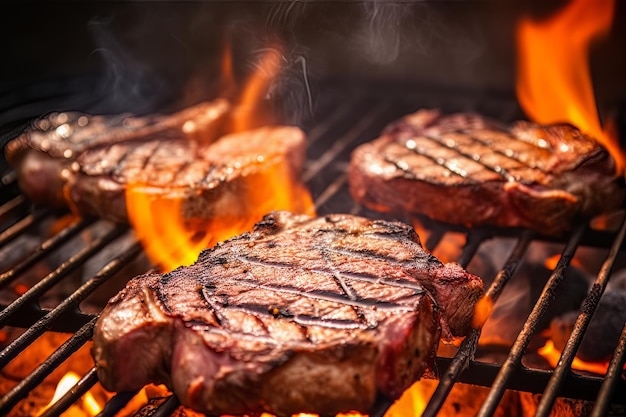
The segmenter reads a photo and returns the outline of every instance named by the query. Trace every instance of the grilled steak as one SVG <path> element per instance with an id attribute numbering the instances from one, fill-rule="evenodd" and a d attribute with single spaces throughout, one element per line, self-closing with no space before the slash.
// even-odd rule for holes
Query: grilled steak
<path id="1" fill-rule="evenodd" d="M 559 235 L 571 228 L 573 222 L 621 207 L 624 196 L 623 178 L 616 176 L 614 162 L 607 150 L 595 141 L 570 125 L 541 126 L 521 121 L 508 126 L 475 114 L 466 113 L 445 115 L 435 110 L 421 110 L 390 125 L 379 138 L 356 148 L 352 155 L 349 170 L 350 191 L 356 200 L 368 207 L 385 212 L 420 213 L 440 221 L 471 226 L 484 225 L 531 228 L 546 234 Z"/>
<path id="2" fill-rule="evenodd" d="M 350 215 L 332 215 L 316 218 L 282 211 L 269 214 L 251 231 L 203 251 L 195 264 L 164 274 L 148 274 L 133 279 L 104 309 L 95 327 L 93 352 L 100 381 L 110 391 L 134 390 L 150 382 L 169 384 L 184 405 L 209 414 L 244 414 L 263 411 L 284 415 L 301 412 L 328 414 L 351 410 L 368 412 L 378 391 L 395 399 L 421 375 L 432 360 L 442 329 L 458 334 L 467 331 L 475 301 L 483 294 L 482 281 L 455 264 L 443 264 L 421 248 L 419 238 L 410 226 L 396 222 L 374 221 Z"/>
<path id="3" fill-rule="evenodd" d="M 261 201 L 250 201 L 248 192 L 266 178 L 269 169 L 279 170 L 282 176 L 298 180 L 305 153 L 305 136 L 299 128 L 285 126 L 267 127 L 216 138 L 217 126 L 229 107 L 225 101 L 219 100 L 211 103 L 203 103 L 169 116 L 135 117 L 126 116 L 88 116 L 76 113 L 54 114 L 34 123 L 32 128 L 10 143 L 7 148 L 7 158 L 17 170 L 21 188 L 34 202 L 68 206 L 80 214 L 95 215 L 119 222 L 127 222 L 126 193 L 128 186 L 137 187 L 154 197 L 182 201 L 184 218 L 198 217 L 204 219 L 214 218 L 216 212 L 227 212 L 234 216 L 248 207 L 261 204 Z"/>

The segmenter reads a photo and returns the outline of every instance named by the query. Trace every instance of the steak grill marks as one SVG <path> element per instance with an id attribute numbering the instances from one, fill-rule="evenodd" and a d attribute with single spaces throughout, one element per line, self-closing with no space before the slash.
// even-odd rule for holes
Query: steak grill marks
<path id="1" fill-rule="evenodd" d="M 295 287 L 261 283 L 254 275 L 254 266 L 291 270 L 303 268 L 296 264 L 274 262 L 249 256 L 238 256 L 236 260 L 250 267 L 244 267 L 245 274 L 251 277 L 247 280 L 234 277 L 222 277 L 221 281 L 226 285 L 230 283 L 248 286 L 252 289 L 264 289 L 274 292 L 297 295 L 298 297 L 314 299 L 351 306 L 359 319 L 354 321 L 316 317 L 308 315 L 295 315 L 286 310 L 269 308 L 265 305 L 250 304 L 244 305 L 231 305 L 225 295 L 220 304 L 221 309 L 230 308 L 254 314 L 260 313 L 288 318 L 295 323 L 302 326 L 318 325 L 322 327 L 342 329 L 359 329 L 375 328 L 379 324 L 371 320 L 365 309 L 376 307 L 376 309 L 400 314 L 406 312 L 412 311 L 414 307 L 392 302 L 360 298 L 358 292 L 351 286 L 350 281 L 359 281 L 393 287 L 397 287 L 412 290 L 412 295 L 425 294 L 425 290 L 417 283 L 406 280 L 388 279 L 380 279 L 374 275 L 341 271 L 333 265 L 330 259 L 330 254 L 334 253 L 358 259 L 382 259 L 400 265 L 406 263 L 387 256 L 375 255 L 364 251 L 338 250 L 326 246 L 312 245 L 311 249 L 315 250 L 327 264 L 327 268 L 311 268 L 306 271 L 332 277 L 341 291 L 339 293 L 328 291 L 304 291 Z M 223 320 L 223 315 L 216 306 L 216 299 L 220 295 L 215 293 L 215 286 L 209 283 L 201 289 L 201 293 L 206 301 L 216 314 L 219 321 Z M 157 289 L 158 298 L 167 306 L 166 297 Z M 336 233 L 348 233 L 341 230 L 324 230 L 325 234 Z M 393 239 L 395 235 L 376 233 L 380 237 Z M 230 264 L 222 263 L 227 269 L 234 266 Z M 305 326 L 302 333 L 306 333 Z M 164 275 L 163 280 L 168 279 Z"/>
<path id="2" fill-rule="evenodd" d="M 514 175 L 509 172 L 518 169 L 534 169 L 546 173 L 538 164 L 530 163 L 521 159 L 519 153 L 510 147 L 512 141 L 517 146 L 524 146 L 531 147 L 540 152 L 546 152 L 547 149 L 535 144 L 524 142 L 505 130 L 500 131 L 503 135 L 498 142 L 488 141 L 476 135 L 476 133 L 466 129 L 458 129 L 452 132 L 436 135 L 428 134 L 418 135 L 413 138 L 403 140 L 402 145 L 406 150 L 431 160 L 435 164 L 447 169 L 451 173 L 470 182 L 478 181 L 473 177 L 479 174 L 478 166 L 496 174 L 502 179 L 510 182 L 519 180 L 519 176 Z M 418 177 L 401 159 L 401 155 L 395 157 L 386 153 L 384 158 L 413 179 Z M 484 157 L 490 153 L 500 155 L 513 163 L 504 167 L 500 164 L 491 164 Z M 437 150 L 423 143 L 425 139 L 440 147 L 454 151 L 454 156 L 442 157 L 437 155 Z M 383 148 L 386 150 L 397 142 L 390 142 Z M 470 152 L 478 143 L 480 147 L 474 152 Z M 462 158 L 459 162 L 455 156 Z M 497 162 L 503 162 L 499 158 Z"/>

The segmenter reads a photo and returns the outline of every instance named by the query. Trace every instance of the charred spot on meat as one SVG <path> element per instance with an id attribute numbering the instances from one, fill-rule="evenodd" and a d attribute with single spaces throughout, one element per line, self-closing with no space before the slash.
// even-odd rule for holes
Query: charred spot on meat
<path id="1" fill-rule="evenodd" d="M 21 189 L 32 202 L 71 208 L 77 214 L 89 216 L 94 215 L 118 222 L 127 222 L 126 193 L 130 185 L 140 185 L 151 197 L 182 202 L 182 218 L 204 221 L 215 218 L 216 213 L 223 213 L 225 206 L 231 212 L 257 203 L 246 201 L 246 190 L 265 178 L 269 169 L 281 169 L 280 173 L 298 183 L 304 159 L 306 137 L 299 128 L 290 126 L 266 126 L 238 133 L 223 135 L 221 131 L 224 120 L 229 117 L 230 105 L 226 100 L 220 99 L 186 108 L 174 114 L 137 117 L 129 115 L 97 116 L 80 113 L 54 113 L 34 122 L 30 128 L 6 146 L 7 159 L 16 170 Z"/>
<path id="2" fill-rule="evenodd" d="M 569 124 L 542 126 L 522 121 L 508 125 L 471 113 L 445 115 L 436 110 L 421 110 L 389 125 L 379 138 L 356 148 L 351 157 L 349 172 L 350 192 L 357 201 L 370 208 L 381 211 L 425 215 L 439 221 L 473 227 L 483 225 L 530 228 L 546 234 L 559 235 L 571 229 L 573 222 L 622 207 L 624 196 L 624 179 L 615 173 L 615 163 L 607 150 L 597 142 Z"/>
<path id="3" fill-rule="evenodd" d="M 265 411 L 281 415 L 308 412 L 329 415 L 352 410 L 369 412 L 378 392 L 395 399 L 431 366 L 439 339 L 463 335 L 468 331 L 475 302 L 483 293 L 482 281 L 455 264 L 443 264 L 422 248 L 416 232 L 408 225 L 339 214 L 318 218 L 284 212 L 269 213 L 253 230 L 203 251 L 195 264 L 164 274 L 149 274 L 134 278 L 104 309 L 95 327 L 93 352 L 100 381 L 109 391 L 133 390 L 151 382 L 168 384 L 184 405 L 205 413 L 239 415 Z"/>

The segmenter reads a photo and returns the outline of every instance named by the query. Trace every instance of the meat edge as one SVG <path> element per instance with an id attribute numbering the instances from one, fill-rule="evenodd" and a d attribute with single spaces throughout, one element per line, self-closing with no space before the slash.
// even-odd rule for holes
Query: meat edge
<path id="1" fill-rule="evenodd" d="M 573 220 L 586 218 L 602 212 L 620 207 L 623 200 L 623 180 L 599 174 L 582 168 L 577 174 L 567 173 L 553 180 L 555 187 L 566 187 L 560 190 L 528 184 L 494 181 L 477 184 L 466 183 L 461 185 L 446 186 L 422 180 L 406 178 L 394 168 L 392 173 L 382 175 L 369 172 L 367 168 L 370 164 L 390 165 L 378 156 L 376 142 L 389 139 L 381 138 L 373 142 L 362 145 L 353 151 L 349 167 L 349 190 L 354 199 L 368 208 L 383 212 L 422 214 L 439 221 L 467 226 L 486 225 L 506 227 L 525 227 L 551 235 L 559 235 L 570 229 Z"/>
<path id="2" fill-rule="evenodd" d="M 222 351 L 216 351 L 206 344 L 200 332 L 176 317 L 164 313 L 149 288 L 160 276 L 149 275 L 140 278 L 147 280 L 140 290 L 124 290 L 109 303 L 96 323 L 93 352 L 99 379 L 105 388 L 112 391 L 125 391 L 138 389 L 149 383 L 163 383 L 171 387 L 184 405 L 203 412 L 218 414 L 244 414 L 254 411 L 267 411 L 282 415 L 309 411 L 321 414 L 331 414 L 354 410 L 366 412 L 372 407 L 378 390 L 392 398 L 397 398 L 428 369 L 432 368 L 440 333 L 437 316 L 437 310 L 430 297 L 424 295 L 412 313 L 401 316 L 390 316 L 385 335 L 377 337 L 387 342 L 377 347 L 375 342 L 361 340 L 313 350 L 291 349 L 273 364 L 235 361 Z M 317 408 L 311 409 L 310 404 L 315 404 Z"/>

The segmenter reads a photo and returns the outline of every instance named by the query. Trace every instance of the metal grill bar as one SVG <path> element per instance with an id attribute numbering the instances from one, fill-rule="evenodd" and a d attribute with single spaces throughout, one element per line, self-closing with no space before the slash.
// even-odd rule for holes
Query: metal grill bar
<path id="1" fill-rule="evenodd" d="M 349 119 L 349 114 L 354 111 L 353 109 L 358 103 L 360 98 L 356 95 L 350 97 L 343 105 L 338 108 L 334 107 L 326 107 L 331 110 L 331 114 L 323 118 L 319 118 L 324 122 L 318 122 L 308 131 L 307 138 L 307 145 L 311 146 L 316 142 L 333 126 L 340 122 L 340 121 Z"/>
<path id="2" fill-rule="evenodd" d="M 30 327 L 5 348 L 0 354 L 0 367 L 4 367 L 10 361 L 20 352 L 30 344 L 51 326 L 53 322 L 57 320 L 71 310 L 76 308 L 81 301 L 133 259 L 140 254 L 142 249 L 140 243 L 135 243 L 131 248 L 108 263 L 98 274 L 91 278 L 77 290 L 66 299 L 56 308 L 47 313 L 43 318 Z"/>
<path id="3" fill-rule="evenodd" d="M 87 342 L 91 339 L 95 322 L 95 317 L 92 321 L 82 328 L 72 336 L 63 344 L 28 376 L 0 399 L 0 415 L 4 415 L 10 411 L 19 401 L 27 396 L 29 392 L 39 384 L 55 369 L 73 353 L 75 352 Z"/>
<path id="4" fill-rule="evenodd" d="M 153 415 L 153 417 L 168 417 L 181 405 L 180 402 L 176 396 L 172 395 L 165 401 Z M 206 416 L 209 417 L 211 416 Z"/>
<path id="5" fill-rule="evenodd" d="M 118 393 L 109 400 L 104 407 L 97 417 L 114 416 L 121 410 L 138 394 L 140 390 L 129 392 L 122 392 Z"/>
<path id="6" fill-rule="evenodd" d="M 571 373 L 566 376 L 561 395 L 568 398 L 591 401 L 596 399 L 605 378 L 598 376 L 593 376 Z M 508 389 L 538 394 L 542 394 L 552 374 L 552 370 L 543 370 L 531 369 L 521 366 L 513 371 L 507 385 Z M 468 365 L 456 382 L 491 388 L 501 368 L 498 364 L 475 361 L 470 360 Z M 448 369 L 454 358 L 437 358 L 437 366 L 442 369 Z M 626 390 L 626 382 L 617 380 L 617 389 Z M 612 398 L 618 404 L 624 404 L 624 398 Z"/>
<path id="7" fill-rule="evenodd" d="M 75 270 L 80 266 L 88 259 L 114 240 L 122 235 L 128 229 L 124 226 L 118 225 L 103 236 L 95 240 L 91 241 L 89 245 L 73 256 L 44 278 L 31 288 L 14 302 L 3 309 L 0 313 L 0 326 L 5 325 L 9 318 L 13 315 L 20 312 L 21 309 L 28 307 L 35 309 L 38 298 L 49 289 L 70 273 Z"/>
<path id="8" fill-rule="evenodd" d="M 626 357 L 626 323 L 625 323 L 616 349 L 604 379 L 593 410 L 590 417 L 599 417 L 606 416 L 612 397 L 621 378 Z"/>
<path id="9" fill-rule="evenodd" d="M 22 209 L 26 204 L 26 198 L 22 195 L 18 195 L 0 207 L 0 219 L 1 219 L 8 214 L 13 211 L 17 211 Z"/>
<path id="10" fill-rule="evenodd" d="M 322 205 L 328 201 L 328 199 L 338 192 L 338 190 L 345 186 L 348 180 L 347 175 L 344 174 L 337 177 L 324 191 L 318 198 L 316 198 L 314 203 L 317 211 Z"/>
<path id="11" fill-rule="evenodd" d="M 489 231 L 482 229 L 477 229 L 469 232 L 467 236 L 466 244 L 465 244 L 462 252 L 457 261 L 463 268 L 466 268 L 474 257 L 478 250 L 481 244 L 488 239 L 491 235 Z"/>
<path id="12" fill-rule="evenodd" d="M 6 285 L 15 279 L 17 276 L 25 271 L 45 256 L 65 243 L 70 239 L 93 223 L 94 219 L 82 219 L 77 221 L 41 244 L 31 255 L 10 270 L 0 275 L 0 286 Z"/>
<path id="13" fill-rule="evenodd" d="M 0 234 L 0 246 L 4 246 L 12 241 L 30 227 L 37 222 L 51 214 L 53 210 L 43 210 L 36 213 L 30 213 L 20 220 L 13 225 L 8 228 Z"/>
<path id="14" fill-rule="evenodd" d="M 565 375 L 569 372 L 576 353 L 581 343 L 586 330 L 600 300 L 601 296 L 605 289 L 616 258 L 626 233 L 626 218 L 621 227 L 607 258 L 590 291 L 584 301 L 580 313 L 577 318 L 573 331 L 564 348 L 562 354 L 545 391 L 541 399 L 536 412 L 536 416 L 545 416 L 549 415 L 556 399 L 558 392 L 564 381 Z"/>
<path id="15" fill-rule="evenodd" d="M 321 156 L 313 161 L 305 170 L 302 177 L 305 182 L 308 182 L 329 164 L 337 159 L 338 154 L 348 147 L 351 143 L 355 142 L 371 124 L 373 120 L 379 119 L 384 111 L 388 110 L 390 103 L 387 101 L 381 101 L 378 105 L 371 108 L 369 112 L 365 114 L 363 118 L 359 120 L 350 131 L 345 134 L 338 140 L 333 143 L 330 148 Z"/>
<path id="16" fill-rule="evenodd" d="M 579 244 L 585 229 L 586 225 L 580 225 L 572 234 L 565 248 L 538 301 L 530 314 L 513 346 L 509 355 L 503 364 L 493 385 L 485 401 L 477 414 L 480 417 L 484 417 L 493 415 L 507 387 L 507 383 L 515 369 L 520 365 L 522 356 L 527 347 L 529 342 L 537 327 L 539 321 L 542 317 L 547 309 L 549 302 L 554 298 L 556 290 L 564 278 L 563 272 L 570 262 Z"/>
<path id="17" fill-rule="evenodd" d="M 77 401 L 95 385 L 98 383 L 97 371 L 95 367 L 93 367 L 69 390 L 57 401 L 48 408 L 40 417 L 56 417 L 60 416 L 73 404 Z M 93 322 L 95 325 L 95 320 Z"/>
<path id="18" fill-rule="evenodd" d="M 469 362 L 474 356 L 480 335 L 480 329 L 473 329 L 469 335 L 464 339 L 457 353 L 443 375 L 440 376 L 440 381 L 427 406 L 423 414 L 424 417 L 435 416 L 440 410 L 454 385 L 463 371 L 468 367 Z M 533 237 L 532 233 L 526 232 L 518 241 L 503 268 L 497 275 L 493 282 L 485 294 L 484 299 L 489 300 L 495 304 L 501 293 L 505 285 L 515 273 Z"/>

